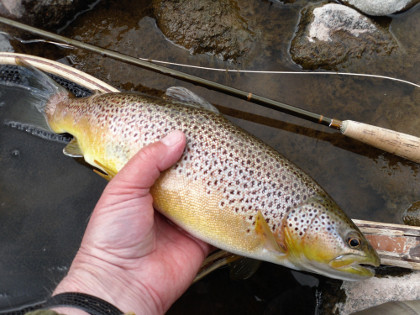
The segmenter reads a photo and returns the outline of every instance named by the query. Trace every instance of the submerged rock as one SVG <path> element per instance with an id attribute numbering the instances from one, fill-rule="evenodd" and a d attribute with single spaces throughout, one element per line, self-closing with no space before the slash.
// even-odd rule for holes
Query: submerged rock
<path id="1" fill-rule="evenodd" d="M 390 33 L 376 24 L 371 20 L 353 9 L 339 4 L 330 3 L 319 6 L 310 6 L 304 9 L 302 13 L 298 31 L 292 41 L 290 50 L 293 60 L 307 69 L 313 69 L 321 67 L 328 69 L 335 69 L 337 65 L 342 64 L 352 59 L 364 57 L 370 55 L 389 55 L 393 50 L 397 48 L 397 44 Z"/>
<path id="2" fill-rule="evenodd" d="M 14 50 L 10 42 L 8 37 L 6 35 L 0 34 L 0 51 L 5 52 L 13 52 Z"/>
<path id="3" fill-rule="evenodd" d="M 420 226 L 420 201 L 416 201 L 418 202 L 415 202 L 409 207 L 404 211 L 403 216 L 403 222 L 408 225 Z"/>
<path id="4" fill-rule="evenodd" d="M 88 4 L 93 2 L 95 0 L 39 0 L 35 1 L 29 0 L 0 0 L 0 15 L 14 19 L 28 24 L 45 28 L 50 28 L 60 26 L 73 18 L 74 14 L 87 7 Z"/>
<path id="5" fill-rule="evenodd" d="M 226 60 L 235 60 L 251 49 L 254 35 L 248 27 L 247 21 L 240 15 L 239 8 L 236 2 L 232 0 L 208 1 L 198 1 L 154 0 L 153 5 L 154 11 L 158 26 L 166 37 L 175 43 L 184 47 L 194 53 L 208 53 L 217 55 Z"/>
<path id="6" fill-rule="evenodd" d="M 402 11 L 407 9 L 420 2 L 420 0 L 342 0 L 342 2 L 353 7 L 366 14 L 376 16 L 380 16 L 387 15 Z"/>

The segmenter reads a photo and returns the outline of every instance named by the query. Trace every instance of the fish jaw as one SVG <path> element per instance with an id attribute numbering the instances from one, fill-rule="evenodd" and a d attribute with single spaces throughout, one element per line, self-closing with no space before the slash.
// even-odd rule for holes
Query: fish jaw
<path id="1" fill-rule="evenodd" d="M 364 280 L 373 277 L 375 274 L 373 267 L 379 267 L 379 261 L 374 258 L 368 258 L 360 256 L 350 256 L 344 255 L 332 260 L 330 263 L 326 263 L 313 260 L 309 260 L 303 255 L 299 258 L 299 262 L 294 264 L 295 265 L 295 269 L 312 272 L 331 278 L 347 281 L 355 281 Z"/>
<path id="2" fill-rule="evenodd" d="M 380 264 L 380 260 L 377 255 L 373 255 L 369 257 L 365 257 L 351 254 L 340 256 L 332 260 L 328 265 L 335 270 L 349 275 L 348 280 L 360 280 L 364 279 L 369 278 L 375 275 L 374 270 L 371 268 L 364 266 L 367 265 L 374 267 L 378 267 Z"/>

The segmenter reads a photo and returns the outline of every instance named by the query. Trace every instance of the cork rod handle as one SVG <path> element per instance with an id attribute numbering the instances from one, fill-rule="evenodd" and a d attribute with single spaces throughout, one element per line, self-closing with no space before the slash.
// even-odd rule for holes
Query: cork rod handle
<path id="1" fill-rule="evenodd" d="M 415 162 L 420 164 L 420 138 L 410 135 L 379 127 L 354 121 L 350 120 L 343 121 L 340 129 L 342 134 L 365 143 Z"/>

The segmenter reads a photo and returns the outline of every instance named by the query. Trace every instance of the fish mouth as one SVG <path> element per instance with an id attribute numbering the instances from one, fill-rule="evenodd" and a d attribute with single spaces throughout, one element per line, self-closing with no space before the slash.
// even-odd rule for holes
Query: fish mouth
<path id="1" fill-rule="evenodd" d="M 342 255 L 335 258 L 329 262 L 329 266 L 339 272 L 348 275 L 348 280 L 357 280 L 371 277 L 375 275 L 374 267 L 378 267 L 380 264 L 380 260 L 377 255 L 367 256 L 362 256 L 351 254 Z"/>

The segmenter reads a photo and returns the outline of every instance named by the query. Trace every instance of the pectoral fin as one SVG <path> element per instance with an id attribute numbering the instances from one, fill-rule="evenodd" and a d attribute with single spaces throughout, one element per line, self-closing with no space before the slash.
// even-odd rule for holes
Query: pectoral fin
<path id="1" fill-rule="evenodd" d="M 287 247 L 283 243 L 281 238 L 275 236 L 272 232 L 261 212 L 262 211 L 258 211 L 258 213 L 256 217 L 255 230 L 256 234 L 260 236 L 263 240 L 266 249 L 279 253 L 286 254 L 287 250 Z"/>
<path id="2" fill-rule="evenodd" d="M 242 258 L 241 256 L 222 250 L 218 250 L 208 256 L 204 261 L 201 267 L 194 280 L 194 283 L 200 280 L 215 270 L 221 267 L 231 263 L 237 260 Z"/>
<path id="3" fill-rule="evenodd" d="M 83 157 L 83 154 L 78 143 L 76 138 L 73 138 L 67 145 L 63 150 L 63 153 L 67 156 L 78 158 Z"/>
<path id="4" fill-rule="evenodd" d="M 250 278 L 258 269 L 261 263 L 261 261 L 233 254 L 223 250 L 218 250 L 211 254 L 206 258 L 201 267 L 195 279 L 194 278 L 194 283 L 200 280 L 207 275 L 215 270 L 224 266 L 229 265 L 230 269 L 230 275 L 231 279 L 236 280 L 242 280 Z"/>
<path id="5" fill-rule="evenodd" d="M 248 279 L 256 273 L 261 264 L 261 261 L 245 257 L 241 257 L 241 258 L 230 263 L 229 262 L 230 270 L 230 278 L 234 280 L 243 280 Z"/>

